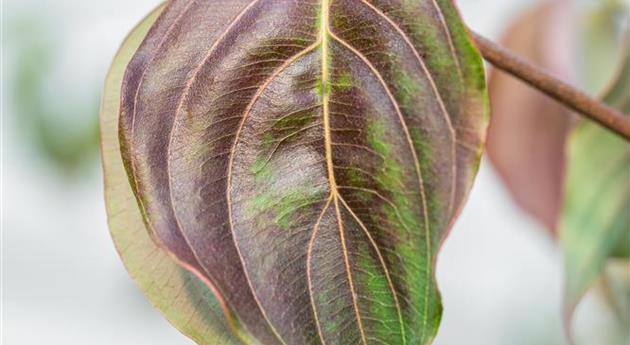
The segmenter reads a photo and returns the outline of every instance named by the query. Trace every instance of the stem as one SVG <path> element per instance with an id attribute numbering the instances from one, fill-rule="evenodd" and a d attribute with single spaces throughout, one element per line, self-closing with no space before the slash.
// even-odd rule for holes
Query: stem
<path id="1" fill-rule="evenodd" d="M 516 77 L 568 107 L 598 123 L 630 141 L 630 119 L 621 112 L 606 105 L 592 98 L 585 93 L 557 78 L 552 76 L 544 70 L 527 62 L 513 53 L 499 45 L 471 31 L 471 35 L 483 57 L 495 67 Z"/>

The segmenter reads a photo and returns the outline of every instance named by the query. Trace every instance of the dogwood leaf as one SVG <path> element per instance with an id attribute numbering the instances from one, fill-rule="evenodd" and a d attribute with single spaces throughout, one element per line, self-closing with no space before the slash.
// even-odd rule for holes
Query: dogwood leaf
<path id="1" fill-rule="evenodd" d="M 561 222 L 561 240 L 564 251 L 566 272 L 565 314 L 569 323 L 577 305 L 590 286 L 603 274 L 610 258 L 630 260 L 630 213 L 628 208 L 630 204 L 630 145 L 622 138 L 589 121 L 583 121 L 572 134 L 569 143 L 568 172 L 565 201 Z M 626 51 L 621 70 L 604 98 L 605 102 L 630 116 L 630 78 L 630 54 Z M 618 281 L 630 280 L 628 276 L 614 278 Z M 625 274 L 630 275 L 626 269 Z"/>
<path id="2" fill-rule="evenodd" d="M 438 249 L 465 201 L 476 172 L 485 138 L 487 107 L 483 66 L 451 1 L 439 0 L 406 1 L 344 0 L 299 1 L 289 0 L 172 0 L 168 4 L 127 66 L 121 93 L 120 134 L 123 160 L 150 236 L 183 266 L 216 290 L 245 331 L 264 344 L 428 344 L 436 334 L 442 307 L 433 272 Z"/>

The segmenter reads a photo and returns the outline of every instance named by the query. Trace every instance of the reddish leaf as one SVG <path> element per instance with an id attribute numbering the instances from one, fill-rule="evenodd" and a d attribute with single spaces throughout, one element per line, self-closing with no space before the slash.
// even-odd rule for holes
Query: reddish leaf
<path id="1" fill-rule="evenodd" d="M 488 154 L 494 166 L 519 205 L 541 221 L 549 229 L 555 231 L 561 207 L 565 169 L 565 142 L 573 121 L 570 112 L 553 100 L 510 76 L 493 69 L 489 85 L 493 116 L 488 135 Z M 571 2 L 567 0 L 547 1 L 520 18 L 511 26 L 502 40 L 502 44 L 519 55 L 565 79 L 570 79 L 573 74 L 571 40 L 572 23 L 570 19 Z"/>

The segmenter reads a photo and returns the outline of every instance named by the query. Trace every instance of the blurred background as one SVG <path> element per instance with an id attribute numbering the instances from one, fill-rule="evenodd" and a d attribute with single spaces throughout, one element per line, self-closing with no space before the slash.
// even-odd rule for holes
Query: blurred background
<path id="1" fill-rule="evenodd" d="M 98 147 L 98 110 L 101 87 L 110 61 L 128 31 L 146 14 L 158 4 L 160 0 L 3 0 L 2 79 L 2 273 L 2 345 L 58 344 L 128 345 L 147 344 L 193 344 L 167 323 L 145 299 L 128 276 L 116 254 L 107 230 Z M 444 318 L 435 344 L 507 345 L 564 345 L 561 311 L 563 281 L 562 256 L 554 240 L 543 226 L 517 207 L 488 161 L 484 160 L 469 201 L 439 257 L 438 274 L 445 309 Z M 512 20 L 536 4 L 536 0 L 457 0 L 468 26 L 497 41 Z M 619 328 L 605 303 L 595 294 L 590 294 L 579 308 L 575 329 L 580 344 L 615 344 Z M 565 14 L 583 21 L 611 0 L 575 1 L 580 9 Z M 596 83 L 586 75 L 577 75 L 574 81 L 595 95 L 609 72 L 589 69 Z M 604 55 L 601 61 L 615 61 L 615 57 Z"/>

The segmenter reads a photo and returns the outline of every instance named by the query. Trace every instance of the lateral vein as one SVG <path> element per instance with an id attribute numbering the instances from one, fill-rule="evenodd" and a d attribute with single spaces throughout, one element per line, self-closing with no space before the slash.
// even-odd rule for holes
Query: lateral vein
<path id="1" fill-rule="evenodd" d="M 359 225 L 362 230 L 367 237 L 371 245 L 375 251 L 379 260 L 380 265 L 383 269 L 390 290 L 395 303 L 398 318 L 401 331 L 401 337 L 403 344 L 406 344 L 406 340 L 405 329 L 403 319 L 402 312 L 396 291 L 389 271 L 386 264 L 383 256 L 380 249 L 363 222 L 355 213 L 343 198 L 340 196 L 339 198 L 344 206 L 347 210 L 352 216 Z"/>
<path id="2" fill-rule="evenodd" d="M 432 262 L 431 255 L 432 257 L 431 233 L 428 212 L 428 208 L 426 195 L 424 187 L 424 183 L 419 163 L 419 159 L 405 120 L 395 98 L 391 92 L 387 84 L 381 75 L 371 62 L 360 52 L 348 43 L 331 32 L 330 33 L 331 37 L 340 43 L 340 44 L 353 53 L 363 62 L 367 65 L 382 85 L 386 92 L 396 111 L 406 136 L 412 154 L 417 175 L 419 182 L 424 220 L 426 243 L 426 258 L 427 264 Z M 431 272 L 433 270 L 428 269 L 426 275 L 426 285 L 424 295 L 424 307 L 423 324 L 426 329 L 428 322 L 428 310 L 430 290 Z M 400 221 L 405 228 L 407 228 L 401 217 Z"/>
<path id="3" fill-rule="evenodd" d="M 326 202 L 313 228 L 313 232 L 311 236 L 307 250 L 307 255 L 306 259 L 307 263 L 307 279 L 309 290 L 309 296 L 310 298 L 319 337 L 323 345 L 325 345 L 325 341 L 323 337 L 323 333 L 316 306 L 314 296 L 314 291 L 312 278 L 311 274 L 311 270 L 312 266 L 311 264 L 313 247 L 319 228 L 319 226 L 333 198 L 333 194 L 331 193 Z"/>
<path id="4" fill-rule="evenodd" d="M 244 268 L 244 274 L 248 283 L 251 292 L 263 316 L 274 334 L 283 345 L 287 344 L 269 319 L 267 314 L 254 290 L 252 283 L 245 265 L 243 256 L 234 236 L 234 227 L 232 217 L 232 203 L 231 196 L 234 155 L 236 147 L 239 141 L 240 135 L 247 119 L 252 109 L 256 102 L 262 95 L 272 81 L 287 68 L 320 45 L 320 42 L 316 42 L 311 45 L 289 59 L 272 73 L 260 87 L 248 105 L 243 113 L 243 117 L 235 135 L 228 166 L 227 177 L 227 188 L 226 195 L 227 201 L 228 221 L 238 255 L 241 262 Z"/>
<path id="5" fill-rule="evenodd" d="M 420 55 L 418 51 L 411 41 L 407 34 L 387 15 L 367 0 L 359 0 L 367 6 L 379 16 L 383 18 L 403 39 L 412 51 L 417 60 L 421 66 L 424 73 L 429 81 L 434 94 L 438 102 L 439 106 L 447 125 L 452 138 L 451 152 L 453 163 L 451 167 L 452 173 L 452 184 L 449 206 L 449 213 L 452 213 L 455 200 L 455 194 L 457 170 L 456 159 L 456 148 L 455 144 L 456 138 L 456 132 L 452 124 L 450 116 L 432 75 L 425 63 L 424 59 Z M 441 14 L 441 10 L 437 9 L 440 14 Z M 450 38 L 450 35 L 446 35 Z"/>

